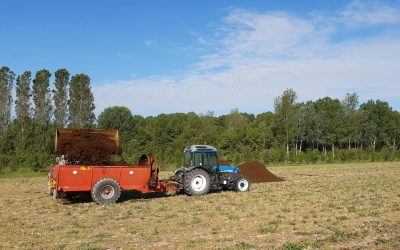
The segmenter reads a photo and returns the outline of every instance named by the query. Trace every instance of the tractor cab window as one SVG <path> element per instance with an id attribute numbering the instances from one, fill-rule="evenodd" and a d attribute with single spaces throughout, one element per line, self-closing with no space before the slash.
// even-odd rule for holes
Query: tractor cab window
<path id="1" fill-rule="evenodd" d="M 194 165 L 197 166 L 217 166 L 217 157 L 215 152 L 195 152 L 194 155 Z"/>
<path id="2" fill-rule="evenodd" d="M 194 165 L 197 166 L 203 166 L 203 164 L 202 153 L 196 153 L 198 152 L 194 153 Z"/>
<path id="3" fill-rule="evenodd" d="M 185 152 L 184 155 L 184 166 L 187 167 L 191 165 L 192 165 L 191 158 L 191 153 L 189 152 Z"/>

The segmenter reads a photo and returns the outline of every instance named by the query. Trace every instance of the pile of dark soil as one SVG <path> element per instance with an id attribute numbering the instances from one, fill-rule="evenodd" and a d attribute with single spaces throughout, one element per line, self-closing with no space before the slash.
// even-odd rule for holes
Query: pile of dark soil
<path id="1" fill-rule="evenodd" d="M 76 129 L 69 133 L 65 133 L 57 139 L 57 150 L 56 154 L 63 155 L 71 164 L 92 165 L 111 165 L 111 155 L 119 155 L 121 152 L 121 148 L 117 145 L 116 141 L 100 134 L 92 133 L 87 129 Z"/>
<path id="2" fill-rule="evenodd" d="M 265 165 L 257 161 L 250 161 L 245 163 L 238 166 L 240 170 L 240 174 L 248 178 L 252 183 L 269 182 L 274 182 L 283 181 L 284 179 L 277 176 L 272 173 L 267 169 Z"/>
<path id="3" fill-rule="evenodd" d="M 231 164 L 223 160 L 218 160 L 219 166 L 231 166 Z"/>

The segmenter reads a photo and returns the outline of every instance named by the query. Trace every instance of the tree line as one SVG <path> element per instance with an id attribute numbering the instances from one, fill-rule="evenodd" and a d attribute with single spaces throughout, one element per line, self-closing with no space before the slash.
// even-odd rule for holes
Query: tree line
<path id="1" fill-rule="evenodd" d="M 137 156 L 144 152 L 154 152 L 161 163 L 177 165 L 182 161 L 182 149 L 189 144 L 209 144 L 217 147 L 221 158 L 235 164 L 251 160 L 259 160 L 265 163 L 287 163 L 291 164 L 302 163 L 362 161 L 391 161 L 400 159 L 400 152 L 397 147 L 400 139 L 400 113 L 392 109 L 387 102 L 379 100 L 370 100 L 360 105 L 357 93 L 349 93 L 341 100 L 328 97 L 321 98 L 315 101 L 297 102 L 297 93 L 290 88 L 274 99 L 274 112 L 265 112 L 257 115 L 240 112 L 235 108 L 228 115 L 215 116 L 212 111 L 205 114 L 187 113 L 163 114 L 156 116 L 144 117 L 137 115 L 132 115 L 129 109 L 125 107 L 111 107 L 104 110 L 98 117 L 98 127 L 119 129 L 126 159 L 135 162 Z"/>
<path id="2" fill-rule="evenodd" d="M 95 107 L 90 78 L 84 74 L 70 75 L 67 69 L 58 69 L 53 75 L 46 69 L 37 71 L 34 76 L 29 70 L 17 75 L 6 67 L 1 67 L 0 75 L 0 171 L 21 169 L 46 170 L 53 160 L 55 127 L 119 129 L 125 162 L 134 164 L 142 153 L 154 153 L 162 166 L 176 167 L 181 163 L 183 148 L 190 144 L 209 144 L 217 147 L 221 158 L 236 164 L 250 160 L 257 160 L 267 163 L 286 163 L 290 164 L 303 163 L 360 161 L 391 161 L 400 159 L 400 151 L 398 145 L 400 138 L 400 114 L 385 101 L 371 100 L 360 104 L 357 93 L 348 93 L 342 100 L 326 97 L 314 101 L 298 102 L 296 91 L 288 89 L 274 99 L 274 111 L 254 115 L 234 109 L 227 115 L 216 116 L 211 110 L 205 114 L 185 113 L 163 114 L 145 117 L 133 114 L 127 107 L 116 106 L 107 108 L 96 118 L 94 112 Z"/>
<path id="3" fill-rule="evenodd" d="M 55 127 L 95 127 L 94 102 L 90 79 L 86 74 L 78 74 L 71 76 L 68 70 L 60 69 L 54 72 L 53 82 L 51 84 L 52 75 L 48 69 L 39 70 L 33 76 L 31 71 L 26 71 L 17 76 L 9 67 L 3 66 L 0 70 L 0 170 L 7 167 L 13 170 L 20 168 L 26 168 L 36 170 L 43 170 L 53 161 Z"/>

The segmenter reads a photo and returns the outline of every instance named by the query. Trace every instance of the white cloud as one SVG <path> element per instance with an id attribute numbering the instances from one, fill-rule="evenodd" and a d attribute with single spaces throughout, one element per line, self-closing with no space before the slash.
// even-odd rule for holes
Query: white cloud
<path id="1" fill-rule="evenodd" d="M 363 25 L 367 24 L 369 25 L 392 24 L 396 24 L 400 23 L 400 9 L 396 6 L 392 6 L 384 4 L 378 1 L 363 1 L 357 0 L 348 5 L 344 10 L 340 12 L 339 17 L 341 21 L 351 26 Z"/>
<path id="2" fill-rule="evenodd" d="M 344 16 L 327 16 L 322 23 L 314 18 L 302 18 L 282 12 L 258 13 L 242 10 L 233 10 L 221 23 L 221 29 L 224 35 L 214 47 L 219 48 L 218 52 L 203 56 L 199 62 L 187 72 L 180 75 L 158 76 L 127 81 L 117 81 L 94 87 L 98 113 L 108 106 L 121 105 L 129 107 L 135 114 L 150 115 L 163 113 L 195 111 L 204 113 L 208 110 L 213 110 L 217 114 L 226 113 L 237 106 L 239 110 L 255 113 L 273 109 L 273 98 L 279 95 L 287 88 L 293 88 L 298 94 L 300 101 L 328 96 L 342 98 L 346 92 L 358 92 L 363 100 L 371 98 L 376 99 L 400 98 L 400 69 L 400 34 L 396 29 L 383 31 L 377 35 L 361 38 L 342 38 L 340 42 L 332 42 L 339 31 L 335 27 L 340 25 L 337 20 Z M 357 18 L 358 25 L 378 23 L 377 18 L 372 18 L 372 14 L 364 13 L 368 18 Z M 355 2 L 344 9 L 343 13 L 348 13 L 353 8 L 353 18 L 360 7 L 360 2 Z M 365 10 L 376 11 L 376 7 Z M 379 6 L 384 10 L 386 6 Z"/>

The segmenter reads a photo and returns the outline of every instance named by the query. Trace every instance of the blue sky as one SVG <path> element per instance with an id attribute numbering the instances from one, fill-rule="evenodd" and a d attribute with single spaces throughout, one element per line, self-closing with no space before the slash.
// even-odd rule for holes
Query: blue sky
<path id="1" fill-rule="evenodd" d="M 198 113 L 213 111 L 217 114 L 225 114 L 235 107 L 244 112 L 259 113 L 273 109 L 273 98 L 279 95 L 287 88 L 293 88 L 298 94 L 300 102 L 327 96 L 342 98 L 348 92 L 358 92 L 361 101 L 378 98 L 388 101 L 396 110 L 400 109 L 400 1 L 174 1 L 41 1 L 3 0 L 0 6 L 0 64 L 8 66 L 19 75 L 25 70 L 35 71 L 44 68 L 53 72 L 59 68 L 66 68 L 73 74 L 82 72 L 90 75 L 98 113 L 108 106 L 119 105 L 128 106 L 134 114 L 149 115 L 165 113 L 194 111 Z"/>

